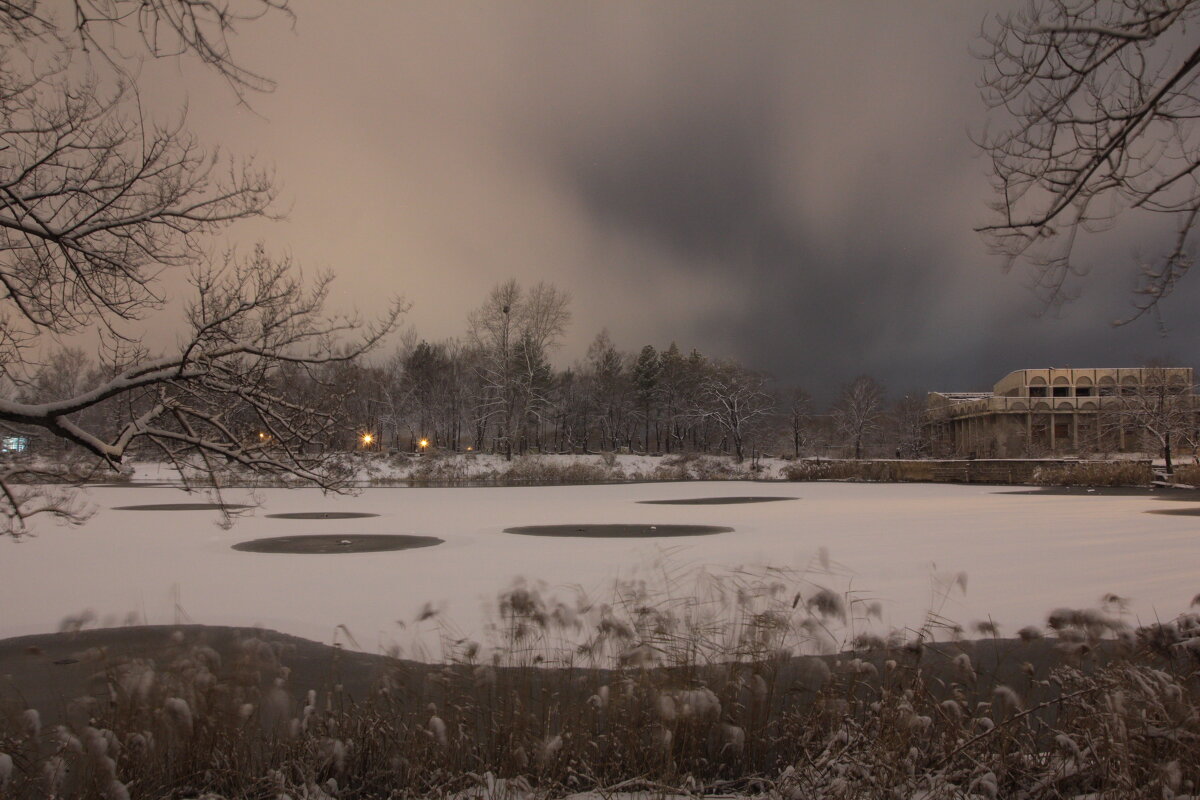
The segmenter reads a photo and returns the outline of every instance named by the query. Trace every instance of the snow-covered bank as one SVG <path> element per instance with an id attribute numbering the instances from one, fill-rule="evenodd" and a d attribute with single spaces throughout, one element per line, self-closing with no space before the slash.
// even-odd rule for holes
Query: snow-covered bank
<path id="1" fill-rule="evenodd" d="M 0 637 L 54 631 L 65 618 L 90 608 L 99 622 L 119 623 L 129 617 L 153 623 L 259 624 L 327 643 L 344 624 L 366 651 L 410 640 L 416 614 L 429 602 L 464 635 L 481 636 L 497 595 L 519 576 L 567 591 L 577 586 L 605 600 L 616 577 L 660 581 L 665 568 L 704 567 L 717 571 L 748 565 L 795 568 L 815 584 L 883 606 L 881 628 L 917 627 L 930 607 L 964 625 L 991 617 L 1008 632 L 1039 621 L 1055 606 L 1088 607 L 1108 592 L 1131 598 L 1130 613 L 1145 621 L 1171 617 L 1186 608 L 1200 586 L 1194 566 L 1200 562 L 1200 534 L 1192 517 L 1143 513 L 1183 504 L 1137 496 L 1038 496 L 989 485 L 691 483 L 505 488 L 373 488 L 354 496 L 326 496 L 315 490 L 259 490 L 260 507 L 225 531 L 212 511 L 117 511 L 115 506 L 175 502 L 192 498 L 167 488 L 91 488 L 88 495 L 100 512 L 81 529 L 48 527 L 23 541 L 0 540 Z M 336 532 L 434 535 L 446 541 L 440 546 L 402 552 L 321 556 L 256 554 L 233 551 L 232 544 L 261 537 Z M 508 526 L 569 523 L 688 524 L 729 525 L 736 532 L 695 538 L 625 540 L 524 537 L 502 532 Z M 639 500 L 734 495 L 799 495 L 797 501 L 724 506 L 640 505 Z M 296 521 L 267 518 L 268 512 L 351 511 L 380 514 L 369 519 Z M 832 560 L 828 572 L 820 566 L 822 547 Z M 956 581 L 959 571 L 967 574 L 965 595 Z"/>
<path id="2" fill-rule="evenodd" d="M 747 459 L 739 463 L 730 456 L 690 454 L 679 455 L 601 454 L 541 454 L 519 455 L 507 460 L 503 455 L 476 453 L 403 454 L 348 453 L 341 457 L 346 470 L 357 485 L 506 483 L 513 484 L 704 480 L 781 480 L 790 461 L 779 458 Z M 179 482 L 181 475 L 170 465 L 154 462 L 133 463 L 130 475 L 133 483 Z M 262 483 L 262 476 L 230 474 L 222 476 L 224 483 Z"/>

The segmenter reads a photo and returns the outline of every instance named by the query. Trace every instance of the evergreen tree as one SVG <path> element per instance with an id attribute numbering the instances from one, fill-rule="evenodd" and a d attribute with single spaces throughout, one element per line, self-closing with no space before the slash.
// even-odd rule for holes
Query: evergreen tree
<path id="1" fill-rule="evenodd" d="M 658 381 L 661 405 L 666 419 L 667 430 L 665 440 L 665 451 L 670 453 L 674 444 L 682 439 L 679 422 L 685 392 L 686 372 L 686 363 L 676 342 L 672 342 L 660 356 Z"/>
<path id="2" fill-rule="evenodd" d="M 633 379 L 636 398 L 643 416 L 643 449 L 648 452 L 650 448 L 649 441 L 652 410 L 658 395 L 658 384 L 661 371 L 661 363 L 657 352 L 652 345 L 647 345 L 642 348 L 634 367 Z"/>
<path id="3" fill-rule="evenodd" d="M 612 449 L 617 446 L 623 432 L 627 382 L 624 361 L 605 328 L 597 336 L 589 348 L 587 358 L 592 378 L 592 389 L 599 416 L 601 449 Z"/>

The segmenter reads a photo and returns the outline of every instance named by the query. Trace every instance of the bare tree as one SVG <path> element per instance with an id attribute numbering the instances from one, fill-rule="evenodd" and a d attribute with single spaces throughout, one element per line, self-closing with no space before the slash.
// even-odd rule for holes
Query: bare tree
<path id="1" fill-rule="evenodd" d="M 808 444 L 811 434 L 812 400 L 808 392 L 801 388 L 794 388 L 791 393 L 788 405 L 787 421 L 794 457 L 799 459 L 802 449 Z"/>
<path id="2" fill-rule="evenodd" d="M 230 463 L 257 472 L 281 473 L 333 489 L 340 481 L 320 450 L 338 421 L 335 402 L 314 409 L 296 401 L 279 380 L 286 364 L 303 371 L 356 358 L 394 327 L 403 306 L 398 304 L 376 324 L 362 327 L 357 319 L 324 316 L 330 277 L 321 275 L 307 287 L 288 260 L 274 261 L 261 248 L 246 257 L 210 264 L 208 238 L 239 219 L 268 216 L 274 193 L 270 173 L 205 150 L 180 122 L 163 126 L 143 117 L 116 46 L 97 32 L 134 29 L 146 36 L 155 56 L 169 39 L 171 51 L 190 52 L 241 90 L 269 87 L 231 58 L 227 40 L 236 23 L 280 6 L 271 0 L 246 0 L 241 11 L 206 0 L 77 0 L 66 23 L 32 3 L 0 3 L 0 187 L 0 370 L 9 386 L 26 388 L 39 370 L 39 356 L 56 337 L 86 333 L 103 341 L 101 367 L 88 381 L 55 399 L 19 399 L 15 391 L 0 392 L 0 425 L 40 432 L 73 444 L 104 468 L 117 468 L 136 448 L 149 446 L 174 463 L 211 476 Z M 74 478 L 60 469 L 9 464 L 0 474 L 0 512 L 12 533 L 22 532 L 30 516 L 46 512 L 76 522 L 84 517 L 70 495 L 49 494 L 32 482 Z M 186 313 L 187 329 L 177 346 L 151 348 L 134 333 L 140 321 L 166 305 L 159 279 L 165 269 L 190 269 L 192 297 Z M 101 426 L 89 412 L 102 406 L 122 415 Z"/>
<path id="3" fill-rule="evenodd" d="M 532 333 L 528 333 L 519 340 L 514 354 L 522 399 L 523 418 L 518 420 L 521 437 L 521 449 L 524 453 L 531 445 L 541 451 L 544 425 L 552 415 L 553 404 L 551 394 L 553 387 L 553 372 L 548 361 L 545 349 L 538 345 Z"/>
<path id="4" fill-rule="evenodd" d="M 896 457 L 911 459 L 929 455 L 931 443 L 925 425 L 926 400 L 922 394 L 907 394 L 893 404 L 887 417 L 889 431 L 896 446 Z"/>
<path id="5" fill-rule="evenodd" d="M 551 349 L 556 347 L 570 320 L 569 295 L 546 283 L 540 282 L 526 292 L 516 280 L 509 280 L 493 288 L 484 304 L 469 315 L 470 338 L 482 356 L 478 363 L 481 379 L 485 387 L 480 425 L 495 424 L 498 431 L 498 447 L 511 457 L 519 426 L 523 425 L 531 410 L 540 413 L 545 408 L 544 363 Z"/>
<path id="6" fill-rule="evenodd" d="M 1200 115 L 1200 49 L 1191 30 L 1200 15 L 1200 4 L 1192 0 L 1033 0 L 1024 11 L 1000 18 L 985 31 L 989 67 L 984 84 L 985 100 L 1004 114 L 1002 126 L 983 136 L 980 143 L 992 159 L 996 220 L 980 229 L 996 251 L 1013 261 L 1026 258 L 1036 269 L 1036 290 L 1048 304 L 1057 305 L 1071 298 L 1069 279 L 1088 270 L 1075 253 L 1079 236 L 1105 228 L 1120 214 L 1167 218 L 1175 231 L 1170 244 L 1143 264 L 1132 319 L 1154 309 L 1192 266 L 1195 227 L 1200 209 L 1200 137 L 1194 123 Z"/>
<path id="7" fill-rule="evenodd" d="M 467 388 L 464 379 L 468 370 L 461 343 L 451 340 L 430 345 L 424 342 L 418 345 L 407 363 L 406 382 L 411 388 L 415 405 L 432 429 L 432 440 L 437 446 L 457 450 L 460 446 Z M 427 430 L 424 421 L 420 429 Z"/>
<path id="8" fill-rule="evenodd" d="M 1174 473 L 1173 456 L 1180 446 L 1195 441 L 1197 428 L 1197 410 L 1195 388 L 1187 383 L 1180 370 L 1152 367 L 1141 371 L 1141 381 L 1137 385 L 1122 386 L 1120 395 L 1102 397 L 1099 421 L 1101 435 L 1123 437 L 1132 435 L 1143 441 L 1149 440 L 1165 461 L 1165 469 L 1168 474 Z"/>
<path id="9" fill-rule="evenodd" d="M 64 347 L 55 350 L 43 358 L 19 394 L 20 398 L 23 402 L 34 403 L 57 400 L 76 395 L 84 390 L 93 368 L 92 360 L 86 351 L 79 347 Z"/>
<path id="10" fill-rule="evenodd" d="M 414 388 L 408 374 L 407 363 L 418 346 L 415 331 L 409 330 L 404 338 L 390 353 L 378 369 L 371 389 L 380 427 L 378 433 L 380 442 L 389 447 L 399 446 L 401 429 L 408 427 L 408 420 L 414 401 Z"/>
<path id="11" fill-rule="evenodd" d="M 852 446 L 855 459 L 861 459 L 864 441 L 879 430 L 884 414 L 884 389 L 873 377 L 862 375 L 857 377 L 844 387 L 833 409 L 833 419 L 838 430 Z"/>
<path id="12" fill-rule="evenodd" d="M 587 423 L 590 403 L 588 382 L 581 373 L 583 368 L 578 366 L 564 370 L 555 376 L 552 394 L 552 411 L 554 422 L 554 448 L 560 452 L 567 451 L 571 452 L 586 451 L 588 436 Z"/>
<path id="13" fill-rule="evenodd" d="M 708 413 L 732 444 L 737 462 L 744 461 L 746 445 L 751 442 L 759 431 L 759 427 L 774 410 L 774 398 L 768 388 L 768 377 L 730 362 L 718 362 L 711 365 L 699 391 L 709 407 Z"/>
<path id="14" fill-rule="evenodd" d="M 96 377 L 92 373 L 95 367 L 88 353 L 80 347 L 61 347 L 43 356 L 38 365 L 31 365 L 32 372 L 29 378 L 14 394 L 23 403 L 35 404 L 72 397 L 84 391 Z M 71 446 L 64 438 L 43 443 L 38 449 L 47 454 L 54 453 L 59 457 L 65 457 Z"/>

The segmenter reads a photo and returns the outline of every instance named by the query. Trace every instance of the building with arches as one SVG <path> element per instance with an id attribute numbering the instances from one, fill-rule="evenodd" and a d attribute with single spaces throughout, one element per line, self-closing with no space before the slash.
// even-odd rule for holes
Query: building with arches
<path id="1" fill-rule="evenodd" d="M 1141 452 L 1147 449 L 1137 427 L 1121 421 L 1132 416 L 1130 400 L 1158 392 L 1173 399 L 1169 402 L 1193 408 L 1195 397 L 1192 367 L 1140 367 L 1136 368 L 1054 369 L 1027 369 L 1011 372 L 994 385 L 992 392 L 930 392 L 926 405 L 925 427 L 935 454 L 1000 458 L 1072 455 L 1103 452 Z"/>

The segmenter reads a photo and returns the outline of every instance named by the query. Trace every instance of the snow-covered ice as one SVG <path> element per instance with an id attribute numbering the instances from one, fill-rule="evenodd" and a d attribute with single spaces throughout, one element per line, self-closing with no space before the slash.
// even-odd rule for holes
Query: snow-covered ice
<path id="1" fill-rule="evenodd" d="M 55 631 L 64 618 L 91 609 L 99 623 L 118 624 L 130 615 L 150 623 L 192 622 L 231 625 L 261 625 L 327 643 L 344 624 L 362 649 L 373 650 L 411 637 L 396 621 L 409 623 L 426 602 L 440 608 L 464 635 L 479 635 L 494 597 L 519 575 L 555 587 L 583 587 L 601 598 L 615 577 L 654 576 L 654 564 L 665 557 L 671 564 L 722 567 L 764 564 L 802 569 L 815 564 L 821 547 L 850 577 L 811 575 L 812 580 L 883 604 L 883 627 L 919 626 L 946 576 L 968 573 L 967 591 L 951 590 L 940 613 L 965 625 L 991 617 L 1009 634 L 1025 624 L 1040 624 L 1055 606 L 1092 607 L 1109 591 L 1131 598 L 1131 622 L 1167 619 L 1184 610 L 1200 587 L 1200 519 L 1143 513 L 1148 510 L 1186 507 L 1186 503 L 1128 496 L 1005 494 L 1018 487 L 904 484 L 690 482 L 514 488 L 371 488 L 355 496 L 326 496 L 315 490 L 258 490 L 261 506 L 225 531 L 214 511 L 112 511 L 112 507 L 202 499 L 170 488 L 91 488 L 88 493 L 99 513 L 80 529 L 42 525 L 39 535 L 18 541 L 0 540 L 0 637 Z M 317 556 L 234 552 L 230 545 L 250 539 L 306 533 L 393 533 L 440 536 L 442 546 L 395 552 Z M 691 538 L 623 540 L 527 537 L 503 533 L 505 527 L 557 523 L 704 524 L 732 526 L 736 532 Z M 639 500 L 731 495 L 792 495 L 798 501 L 739 505 L 641 505 Z M 265 518 L 269 512 L 354 511 L 380 514 L 368 519 L 299 521 Z M 230 492 L 227 501 L 245 501 L 245 492 Z"/>

